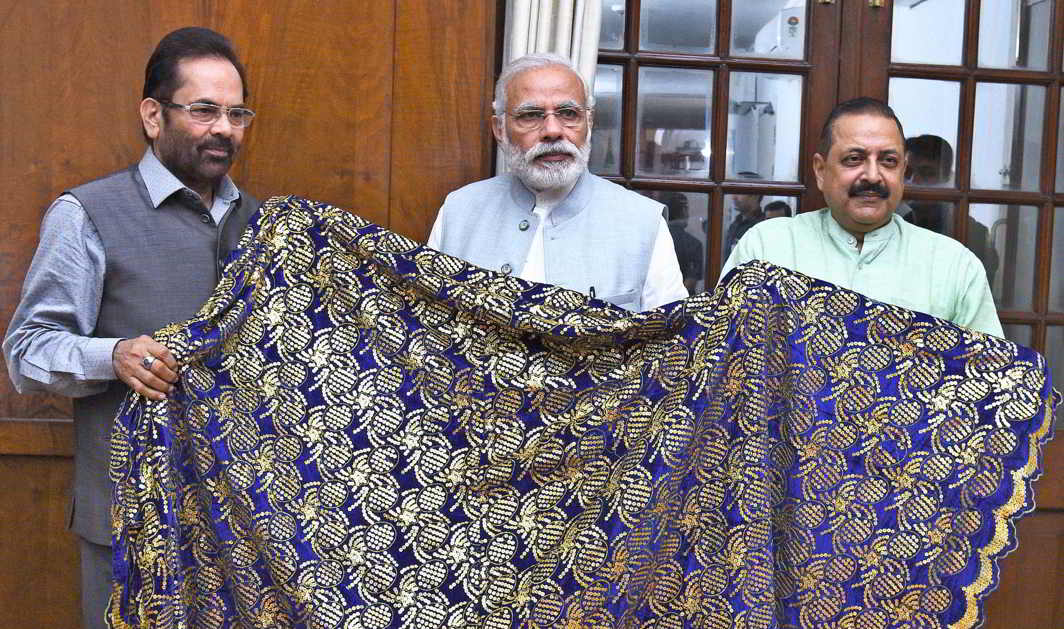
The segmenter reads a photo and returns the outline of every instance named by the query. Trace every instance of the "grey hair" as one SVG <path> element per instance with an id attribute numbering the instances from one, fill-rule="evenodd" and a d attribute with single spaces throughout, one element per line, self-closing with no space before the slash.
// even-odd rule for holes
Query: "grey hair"
<path id="1" fill-rule="evenodd" d="M 517 58 L 506 65 L 502 70 L 495 86 L 495 97 L 492 104 L 496 116 L 502 114 L 506 108 L 506 90 L 511 80 L 517 75 L 526 71 L 538 68 L 552 66 L 562 66 L 572 71 L 579 79 L 584 90 L 586 107 L 590 108 L 594 107 L 594 97 L 587 82 L 575 67 L 570 59 L 554 53 L 534 53 Z"/>

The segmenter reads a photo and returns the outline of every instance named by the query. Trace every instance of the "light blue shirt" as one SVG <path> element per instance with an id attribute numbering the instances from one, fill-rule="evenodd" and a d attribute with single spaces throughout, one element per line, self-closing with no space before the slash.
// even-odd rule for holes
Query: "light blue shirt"
<path id="1" fill-rule="evenodd" d="M 873 299 L 921 312 L 1000 337 L 1004 337 L 984 268 L 978 258 L 958 241 L 911 224 L 895 214 L 887 224 L 865 235 L 862 248 L 858 248 L 856 238 L 837 223 L 827 208 L 790 218 L 786 217 L 764 220 L 749 230 L 736 245 L 721 271 L 721 279 L 732 269 L 750 260 L 762 260 L 853 290 Z"/>
<path id="2" fill-rule="evenodd" d="M 42 221 L 38 245 L 23 285 L 22 298 L 14 314 L 3 343 L 3 353 L 12 382 L 19 393 L 44 390 L 70 397 L 81 397 L 102 392 L 115 375 L 111 358 L 114 345 L 121 339 L 92 337 L 102 297 L 106 265 L 104 247 L 97 231 L 78 200 L 69 194 L 63 194 L 49 207 Z M 186 188 L 157 158 L 149 148 L 138 164 L 138 171 L 144 182 L 153 205 L 157 207 L 176 192 Z M 219 183 L 209 212 L 218 224 L 239 199 L 239 190 L 226 175 Z M 25 295 L 35 295 L 31 303 Z"/>

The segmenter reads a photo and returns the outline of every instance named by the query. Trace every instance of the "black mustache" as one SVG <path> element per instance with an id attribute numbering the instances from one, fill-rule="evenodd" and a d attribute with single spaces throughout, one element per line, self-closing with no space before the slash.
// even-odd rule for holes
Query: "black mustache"
<path id="1" fill-rule="evenodd" d="M 227 139 L 221 139 L 204 143 L 199 146 L 199 150 L 224 150 L 230 153 L 233 153 L 233 146 L 231 141 Z"/>
<path id="2" fill-rule="evenodd" d="M 890 193 L 887 187 L 881 183 L 875 182 L 859 182 L 852 185 L 849 190 L 849 196 L 854 197 L 864 193 L 871 192 L 884 199 L 888 198 Z"/>

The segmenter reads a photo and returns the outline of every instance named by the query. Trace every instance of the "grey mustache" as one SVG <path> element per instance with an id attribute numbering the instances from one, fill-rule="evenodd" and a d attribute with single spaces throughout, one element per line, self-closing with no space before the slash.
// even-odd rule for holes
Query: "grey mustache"
<path id="1" fill-rule="evenodd" d="M 545 154 L 554 153 L 564 154 L 576 157 L 577 153 L 569 146 L 560 142 L 554 142 L 556 143 L 537 145 L 531 148 L 526 154 L 526 158 L 530 160 Z"/>

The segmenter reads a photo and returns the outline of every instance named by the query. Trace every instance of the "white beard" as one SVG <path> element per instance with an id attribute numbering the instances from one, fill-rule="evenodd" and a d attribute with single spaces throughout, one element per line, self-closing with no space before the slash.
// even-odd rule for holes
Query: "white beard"
<path id="1" fill-rule="evenodd" d="M 587 168 L 590 154 L 590 135 L 581 148 L 564 139 L 549 143 L 540 142 L 524 152 L 510 142 L 508 137 L 504 132 L 501 144 L 505 155 L 507 167 L 525 186 L 534 191 L 543 191 L 570 188 Z M 546 162 L 536 163 L 535 158 L 546 153 L 567 153 L 574 159 L 561 163 Z"/>

